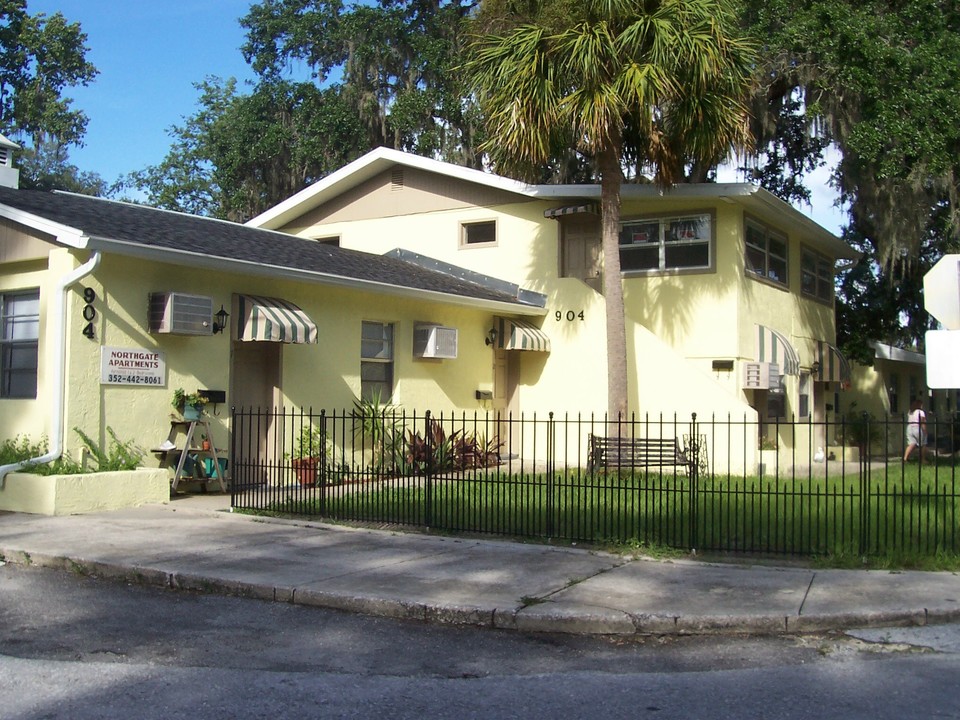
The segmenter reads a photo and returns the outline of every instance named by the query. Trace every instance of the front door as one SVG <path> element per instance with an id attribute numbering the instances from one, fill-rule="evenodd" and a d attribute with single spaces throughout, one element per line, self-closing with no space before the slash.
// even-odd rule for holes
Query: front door
<path id="1" fill-rule="evenodd" d="M 518 396 L 520 361 L 518 352 L 495 348 L 493 360 L 493 409 L 497 417 L 497 431 L 498 441 L 503 443 L 500 454 L 504 457 L 519 455 L 519 430 L 520 426 L 518 412 L 519 405 Z"/>
<path id="2" fill-rule="evenodd" d="M 272 456 L 273 444 L 268 441 L 273 427 L 273 412 L 279 400 L 280 377 L 281 343 L 269 342 L 234 342 L 231 379 L 231 402 L 238 412 L 238 416 L 235 420 L 234 457 L 232 461 L 234 467 L 233 482 L 238 489 L 267 482 L 276 483 L 281 479 L 274 476 L 280 463 Z"/>

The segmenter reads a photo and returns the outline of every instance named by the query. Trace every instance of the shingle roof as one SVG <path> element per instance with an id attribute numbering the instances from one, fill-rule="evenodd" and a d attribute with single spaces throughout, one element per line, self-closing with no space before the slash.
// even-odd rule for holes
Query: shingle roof
<path id="1" fill-rule="evenodd" d="M 94 248 L 101 241 L 117 241 L 130 245 L 130 254 L 135 254 L 136 248 L 149 248 L 169 252 L 169 263 L 185 263 L 180 253 L 193 253 L 223 261 L 225 267 L 232 262 L 252 263 L 262 267 L 315 273 L 317 282 L 324 282 L 324 276 L 443 294 L 460 298 L 515 304 L 519 310 L 528 306 L 507 293 L 409 263 L 399 259 L 340 248 L 274 231 L 260 229 L 225 221 L 77 194 L 0 187 L 0 204 L 77 230 L 91 238 Z M 122 246 L 110 245 L 109 252 L 123 252 Z"/>

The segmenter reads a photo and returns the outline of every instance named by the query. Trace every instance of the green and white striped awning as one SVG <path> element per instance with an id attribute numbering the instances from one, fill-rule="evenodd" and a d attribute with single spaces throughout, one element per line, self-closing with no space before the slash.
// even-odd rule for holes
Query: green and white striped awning
<path id="1" fill-rule="evenodd" d="M 781 375 L 799 375 L 800 365 L 798 353 L 784 335 L 768 327 L 757 324 L 757 335 L 756 358 L 758 362 L 776 363 L 779 367 Z"/>
<path id="2" fill-rule="evenodd" d="M 843 388 L 849 387 L 851 380 L 851 370 L 848 362 L 836 346 L 826 341 L 818 341 L 817 348 L 817 361 L 819 365 L 816 379 L 825 382 L 839 382 Z"/>
<path id="3" fill-rule="evenodd" d="M 546 210 L 544 213 L 544 218 L 555 218 L 568 215 L 586 213 L 599 214 L 599 205 L 595 202 L 585 202 L 577 205 L 570 205 Z"/>
<path id="4" fill-rule="evenodd" d="M 508 350 L 522 350 L 538 352 L 550 352 L 550 341 L 548 336 L 541 330 L 526 321 L 513 318 L 494 317 L 494 326 L 496 336 L 495 343 L 497 348 Z"/>
<path id="5" fill-rule="evenodd" d="M 293 303 L 280 299 L 260 296 L 240 295 L 238 299 L 238 312 L 240 325 L 238 329 L 238 339 L 245 341 L 258 341 L 302 344 L 318 342 L 318 331 L 316 326 L 306 313 Z"/>

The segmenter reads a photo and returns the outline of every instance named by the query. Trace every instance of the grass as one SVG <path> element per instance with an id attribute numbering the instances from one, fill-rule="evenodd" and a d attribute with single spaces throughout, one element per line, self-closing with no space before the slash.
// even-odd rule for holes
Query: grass
<path id="1" fill-rule="evenodd" d="M 493 472 L 427 482 L 422 478 L 399 477 L 297 492 L 256 508 L 259 512 L 415 527 L 454 533 L 480 533 L 581 543 L 627 553 L 684 554 L 694 547 L 698 552 L 807 557 L 817 566 L 935 569 L 960 569 L 960 488 L 953 465 L 921 467 L 896 463 L 862 481 L 858 476 L 779 478 L 701 478 L 694 493 L 686 476 L 634 473 L 588 476 L 574 472 L 557 474 L 550 483 L 543 475 L 514 476 Z"/>

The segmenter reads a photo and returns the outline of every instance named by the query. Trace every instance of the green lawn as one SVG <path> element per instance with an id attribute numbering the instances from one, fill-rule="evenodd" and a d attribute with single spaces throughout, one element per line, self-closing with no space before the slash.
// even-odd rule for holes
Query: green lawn
<path id="1" fill-rule="evenodd" d="M 789 478 L 701 478 L 694 493 L 688 478 L 671 474 L 626 473 L 591 476 L 573 472 L 556 474 L 551 482 L 543 475 L 508 475 L 497 472 L 478 472 L 463 478 L 426 480 L 422 478 L 398 477 L 298 491 L 257 509 L 267 512 L 325 517 L 329 519 L 424 527 L 442 531 L 487 533 L 508 536 L 718 551 L 846 557 L 876 556 L 953 557 L 960 553 L 960 485 L 952 468 L 896 464 L 862 482 L 857 475 Z"/>

